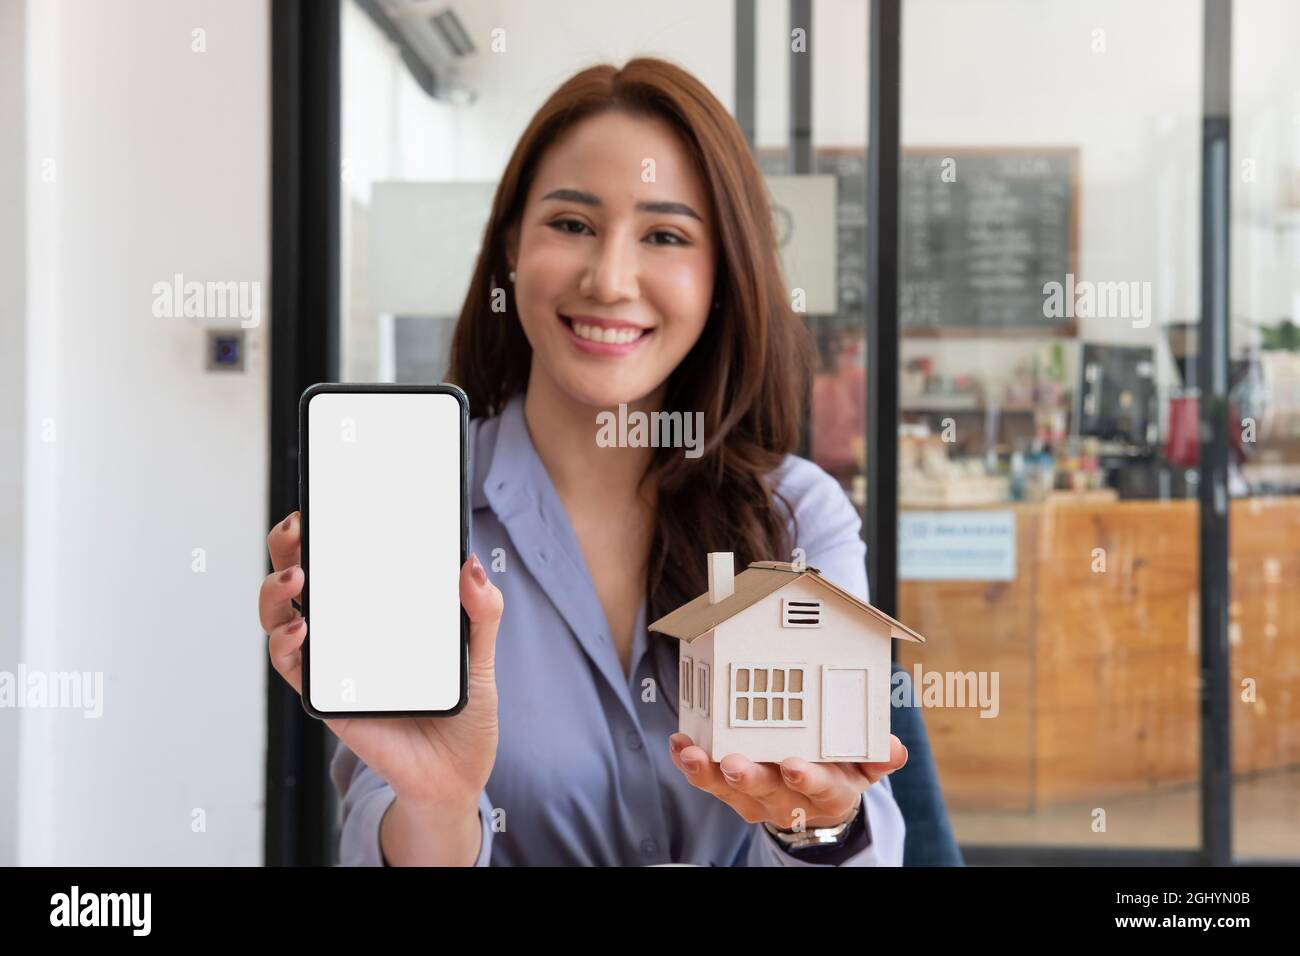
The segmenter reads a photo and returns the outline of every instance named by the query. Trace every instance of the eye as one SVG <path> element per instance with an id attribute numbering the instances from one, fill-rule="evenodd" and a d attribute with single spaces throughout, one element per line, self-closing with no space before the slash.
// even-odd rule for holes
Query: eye
<path id="1" fill-rule="evenodd" d="M 659 230 L 651 234 L 651 238 L 660 237 L 668 241 L 662 241 L 652 242 L 652 244 L 659 245 L 690 245 L 689 241 L 675 233 L 664 230 Z"/>
<path id="2" fill-rule="evenodd" d="M 589 227 L 584 223 L 579 220 L 568 218 L 553 221 L 547 225 L 559 232 L 571 235 L 579 235 L 583 234 L 582 230 L 590 231 Z"/>

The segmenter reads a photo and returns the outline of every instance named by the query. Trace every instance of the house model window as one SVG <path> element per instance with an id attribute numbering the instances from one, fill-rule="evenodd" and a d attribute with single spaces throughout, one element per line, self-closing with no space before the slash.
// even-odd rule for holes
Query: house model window
<path id="1" fill-rule="evenodd" d="M 681 672 L 679 681 L 681 705 L 688 708 L 692 706 L 692 684 L 693 662 L 690 657 L 681 657 Z"/>
<path id="2" fill-rule="evenodd" d="M 806 727 L 805 710 L 806 664 L 783 664 L 739 663 L 734 665 L 731 686 L 731 725 L 737 726 Z"/>
<path id="3" fill-rule="evenodd" d="M 823 601 L 819 600 L 803 600 L 782 598 L 782 625 L 787 628 L 806 627 L 816 628 L 821 626 Z"/>
<path id="4" fill-rule="evenodd" d="M 712 690 L 710 682 L 710 668 L 708 664 L 702 662 L 696 666 L 697 681 L 696 698 L 699 703 L 699 712 L 707 718 L 711 713 L 710 703 L 712 698 Z"/>

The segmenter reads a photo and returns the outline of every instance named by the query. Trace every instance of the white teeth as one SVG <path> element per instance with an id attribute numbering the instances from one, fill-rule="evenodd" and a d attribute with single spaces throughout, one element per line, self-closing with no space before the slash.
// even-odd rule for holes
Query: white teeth
<path id="1" fill-rule="evenodd" d="M 614 329 L 572 322 L 572 328 L 579 337 L 593 341 L 614 344 L 626 344 L 636 340 L 642 334 L 642 330 L 633 328 Z"/>

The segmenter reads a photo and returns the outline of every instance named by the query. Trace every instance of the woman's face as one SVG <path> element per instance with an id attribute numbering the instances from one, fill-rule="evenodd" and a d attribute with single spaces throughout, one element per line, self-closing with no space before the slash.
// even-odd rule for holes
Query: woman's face
<path id="1" fill-rule="evenodd" d="M 534 353 L 530 376 L 543 375 L 577 403 L 604 408 L 643 400 L 663 384 L 699 338 L 709 315 L 714 290 L 715 256 L 714 225 L 705 187 L 674 130 L 663 120 L 607 111 L 575 125 L 544 153 L 529 191 L 516 235 L 507 253 L 516 274 L 513 290 L 522 325 Z"/>

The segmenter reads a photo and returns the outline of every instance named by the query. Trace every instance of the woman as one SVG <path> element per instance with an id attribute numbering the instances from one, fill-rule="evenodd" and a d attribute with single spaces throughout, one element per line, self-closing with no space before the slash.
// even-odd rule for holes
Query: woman
<path id="1" fill-rule="evenodd" d="M 813 464 L 794 456 L 810 364 L 808 334 L 786 299 L 763 181 L 734 120 L 698 79 L 663 60 L 639 59 L 581 71 L 552 94 L 525 131 L 500 181 L 472 282 L 455 332 L 449 375 L 471 401 L 471 557 L 462 569 L 459 594 L 471 622 L 469 704 L 453 718 L 326 721 L 341 742 L 331 773 L 344 798 L 341 862 L 378 865 L 599 864 L 900 865 L 904 826 L 886 776 L 907 760 L 896 736 L 887 764 L 755 763 L 736 753 L 716 763 L 686 736 L 676 732 L 677 643 L 647 631 L 647 624 L 707 590 L 706 552 L 734 551 L 740 569 L 753 560 L 804 560 L 850 591 L 867 598 L 860 520 L 837 483 Z M 297 691 L 305 623 L 290 603 L 303 589 L 296 512 L 269 533 L 274 573 L 261 586 L 260 609 L 272 661 Z M 632 411 L 674 410 L 703 418 L 703 439 L 697 448 L 602 447 L 596 414 L 622 404 Z M 829 829 L 826 845 L 800 848 L 799 825 Z"/>

